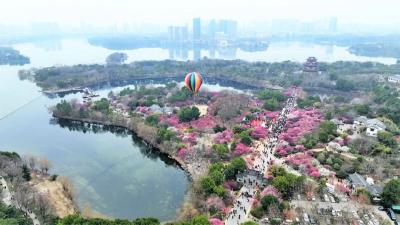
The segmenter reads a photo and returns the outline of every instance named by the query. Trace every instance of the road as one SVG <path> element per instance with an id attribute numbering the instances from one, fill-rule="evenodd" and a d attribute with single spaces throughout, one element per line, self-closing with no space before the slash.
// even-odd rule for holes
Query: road
<path id="1" fill-rule="evenodd" d="M 275 163 L 277 159 L 274 156 L 274 151 L 278 144 L 278 137 L 280 133 L 281 133 L 286 122 L 287 115 L 295 108 L 297 93 L 292 93 L 292 96 L 288 100 L 283 108 L 280 113 L 278 119 L 273 122 L 270 127 L 269 134 L 270 134 L 266 141 L 260 145 L 256 148 L 258 156 L 255 158 L 253 167 L 252 169 L 257 171 L 263 175 L 268 171 L 268 167 L 272 159 Z M 252 203 L 254 199 L 252 198 L 258 189 L 258 184 L 262 183 L 254 177 L 248 176 L 245 180 L 245 182 L 238 195 L 233 207 L 228 215 L 227 219 L 225 221 L 225 225 L 238 225 L 249 220 L 249 214 L 252 207 Z"/>
<path id="2" fill-rule="evenodd" d="M 16 202 L 15 201 L 12 197 L 13 196 L 5 179 L 1 176 L 0 177 L 0 181 L 2 189 L 2 201 L 8 206 L 12 205 L 13 206 L 18 208 L 28 215 L 31 219 L 32 220 L 34 225 L 40 225 L 40 221 L 38 220 L 36 215 L 30 210 L 18 207 L 19 204 Z"/>

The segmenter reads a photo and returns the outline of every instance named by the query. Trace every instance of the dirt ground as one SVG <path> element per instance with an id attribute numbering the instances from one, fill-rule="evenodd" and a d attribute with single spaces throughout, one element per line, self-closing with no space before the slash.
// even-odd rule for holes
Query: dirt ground
<path id="1" fill-rule="evenodd" d="M 203 116 L 207 113 L 208 107 L 207 105 L 194 105 L 199 109 L 200 113 L 200 116 Z"/>
<path id="2" fill-rule="evenodd" d="M 61 183 L 57 181 L 41 180 L 39 181 L 37 181 L 37 182 L 34 186 L 39 192 L 45 194 L 49 197 L 50 201 L 53 206 L 55 210 L 56 215 L 62 218 L 68 215 L 74 214 L 78 212 L 77 211 L 75 205 L 71 199 L 67 198 L 65 194 Z"/>

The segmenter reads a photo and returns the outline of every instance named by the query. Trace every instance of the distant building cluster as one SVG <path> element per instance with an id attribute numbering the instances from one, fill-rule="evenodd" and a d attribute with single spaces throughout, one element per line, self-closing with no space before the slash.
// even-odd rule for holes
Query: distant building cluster
<path id="1" fill-rule="evenodd" d="M 210 20 L 207 24 L 203 24 L 202 18 L 194 18 L 192 22 L 192 30 L 191 35 L 192 33 L 191 39 L 188 25 L 180 26 L 168 26 L 168 33 L 169 41 L 174 42 L 179 42 L 191 40 L 196 41 L 207 39 L 218 39 L 222 37 L 228 39 L 235 39 L 237 36 L 238 25 L 237 21 L 233 20 Z"/>
<path id="2" fill-rule="evenodd" d="M 350 130 L 354 133 L 356 134 L 360 134 L 364 132 L 364 130 L 367 136 L 373 137 L 377 137 L 378 132 L 386 130 L 386 125 L 381 121 L 375 118 L 371 119 L 368 118 L 364 116 L 360 116 L 355 118 L 352 124 L 348 124 L 344 123 L 343 122 L 336 119 L 335 119 L 330 120 L 337 125 L 337 132 L 341 134 L 341 133 L 345 133 Z"/>
<path id="3" fill-rule="evenodd" d="M 374 137 L 376 137 L 379 131 L 383 131 L 386 129 L 386 125 L 384 123 L 377 119 L 368 119 L 368 118 L 364 116 L 361 116 L 354 119 L 354 128 L 357 130 L 361 130 L 360 128 L 366 127 L 366 135 Z"/>
<path id="4" fill-rule="evenodd" d="M 175 42 L 187 41 L 189 38 L 189 33 L 188 26 L 169 26 L 168 29 L 168 37 L 169 41 L 177 41 Z"/>
<path id="5" fill-rule="evenodd" d="M 388 77 L 388 82 L 395 83 L 396 84 L 400 84 L 400 75 L 393 75 Z"/>

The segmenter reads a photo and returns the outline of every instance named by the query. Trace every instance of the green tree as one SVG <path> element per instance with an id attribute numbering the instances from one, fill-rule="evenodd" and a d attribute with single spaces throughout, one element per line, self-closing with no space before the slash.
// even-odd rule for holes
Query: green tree
<path id="1" fill-rule="evenodd" d="M 258 94 L 260 99 L 264 100 L 273 99 L 277 100 L 277 101 L 281 102 L 285 100 L 285 96 L 279 91 L 275 90 L 266 89 L 261 91 Z"/>
<path id="2" fill-rule="evenodd" d="M 148 116 L 146 119 L 146 123 L 147 123 L 152 126 L 157 126 L 159 122 L 160 116 L 159 114 L 155 114 Z"/>
<path id="3" fill-rule="evenodd" d="M 272 186 L 273 186 L 282 193 L 284 199 L 289 199 L 293 194 L 295 190 L 300 188 L 303 186 L 305 178 L 304 176 L 295 176 L 297 175 L 291 173 L 287 173 L 286 175 L 280 176 L 275 177 L 272 182 Z"/>
<path id="4" fill-rule="evenodd" d="M 252 221 L 248 221 L 246 222 L 240 224 L 242 225 L 259 225 L 259 224 Z"/>
<path id="5" fill-rule="evenodd" d="M 61 102 L 56 105 L 57 114 L 58 113 L 62 115 L 60 116 L 68 116 L 70 115 L 72 111 L 72 107 L 70 103 L 65 100 L 61 100 Z"/>
<path id="6" fill-rule="evenodd" d="M 24 216 L 23 212 L 13 206 L 6 206 L 4 203 L 0 202 L 0 224 L 3 225 L 33 225 L 32 220 L 29 218 Z"/>
<path id="7" fill-rule="evenodd" d="M 358 104 L 354 106 L 354 108 L 358 114 L 366 116 L 369 116 L 371 114 L 371 110 L 369 106 L 370 105 L 362 104 Z"/>
<path id="8" fill-rule="evenodd" d="M 336 89 L 344 91 L 351 91 L 355 89 L 355 83 L 353 81 L 342 79 L 344 78 L 339 78 L 336 82 Z"/>
<path id="9" fill-rule="evenodd" d="M 261 202 L 262 208 L 265 210 L 269 210 L 267 209 L 271 206 L 269 205 L 274 205 L 276 206 L 280 204 L 278 199 L 274 196 L 270 195 L 268 195 L 264 196 L 261 200 Z"/>
<path id="10" fill-rule="evenodd" d="M 229 149 L 227 145 L 225 144 L 214 144 L 212 147 L 213 151 L 215 152 L 221 157 L 228 153 L 229 151 Z"/>
<path id="11" fill-rule="evenodd" d="M 261 207 L 263 206 L 258 206 L 254 208 L 250 211 L 250 214 L 256 218 L 260 219 L 264 216 L 265 212 L 263 208 Z"/>
<path id="12" fill-rule="evenodd" d="M 182 122 L 189 122 L 193 120 L 198 119 L 200 115 L 200 112 L 198 108 L 194 106 L 192 107 L 185 107 L 180 109 L 178 113 L 179 120 Z"/>
<path id="13" fill-rule="evenodd" d="M 228 179 L 234 179 L 239 172 L 241 172 L 245 171 L 247 167 L 246 164 L 246 163 L 243 158 L 239 157 L 237 157 L 233 159 L 230 164 L 226 167 L 225 172 L 225 177 Z"/>
<path id="14" fill-rule="evenodd" d="M 23 164 L 22 169 L 22 176 L 26 181 L 30 181 L 31 179 L 31 174 L 29 169 L 26 164 Z"/>
<path id="15" fill-rule="evenodd" d="M 224 175 L 223 171 L 215 170 L 214 170 L 210 172 L 209 175 L 214 181 L 216 185 L 221 185 L 223 183 L 224 179 Z"/>
<path id="16" fill-rule="evenodd" d="M 246 137 L 241 138 L 240 142 L 248 146 L 250 146 L 252 142 L 252 139 L 248 136 L 244 136 Z"/>
<path id="17" fill-rule="evenodd" d="M 377 137 L 379 141 L 380 142 L 386 146 L 393 148 L 397 147 L 397 143 L 395 139 L 394 138 L 393 134 L 389 133 L 391 132 L 383 131 L 379 131 L 377 135 Z"/>
<path id="18" fill-rule="evenodd" d="M 271 111 L 274 111 L 278 109 L 279 107 L 279 102 L 274 98 L 270 99 L 265 100 L 264 105 L 263 104 L 264 109 Z"/>
<path id="19" fill-rule="evenodd" d="M 214 181 L 211 177 L 207 176 L 202 179 L 200 183 L 202 188 L 204 192 L 208 195 L 212 194 L 214 191 L 214 189 L 216 185 Z"/>
<path id="20" fill-rule="evenodd" d="M 172 94 L 168 99 L 168 101 L 173 103 L 181 101 L 185 101 L 192 95 L 186 87 L 182 87 L 181 90 L 173 93 Z"/>
<path id="21" fill-rule="evenodd" d="M 226 192 L 225 188 L 221 185 L 217 185 L 219 186 L 215 186 L 213 189 L 213 192 L 217 195 L 221 197 L 224 197 L 226 193 Z"/>
<path id="22" fill-rule="evenodd" d="M 400 179 L 392 179 L 384 186 L 382 195 L 381 196 L 382 198 L 381 203 L 386 207 L 390 207 L 395 204 L 400 204 Z"/>
<path id="23" fill-rule="evenodd" d="M 94 102 L 94 104 L 93 108 L 96 110 L 102 111 L 105 112 L 109 110 L 109 104 L 110 104 L 108 100 L 105 98 L 103 98 L 99 100 Z"/>
<path id="24" fill-rule="evenodd" d="M 202 215 L 201 216 L 197 216 L 192 219 L 191 224 L 192 225 L 211 225 L 207 217 Z"/>
<path id="25" fill-rule="evenodd" d="M 273 177 L 281 176 L 285 176 L 287 173 L 284 167 L 275 165 L 273 165 L 270 170 Z"/>

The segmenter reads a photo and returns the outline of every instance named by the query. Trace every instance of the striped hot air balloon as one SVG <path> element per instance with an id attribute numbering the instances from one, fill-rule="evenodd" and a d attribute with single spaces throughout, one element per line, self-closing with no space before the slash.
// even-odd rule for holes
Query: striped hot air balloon
<path id="1" fill-rule="evenodd" d="M 185 84 L 188 89 L 193 93 L 197 93 L 199 90 L 202 84 L 203 80 L 200 74 L 196 72 L 190 72 L 192 73 L 188 73 L 185 78 Z"/>

